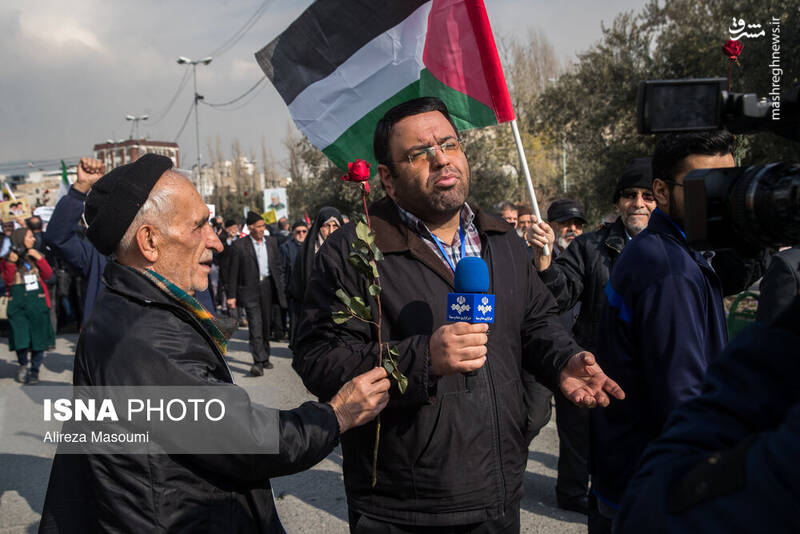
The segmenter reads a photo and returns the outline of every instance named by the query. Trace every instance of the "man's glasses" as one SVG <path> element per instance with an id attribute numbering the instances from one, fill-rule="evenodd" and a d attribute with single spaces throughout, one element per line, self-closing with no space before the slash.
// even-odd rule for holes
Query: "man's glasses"
<path id="1" fill-rule="evenodd" d="M 306 229 L 297 229 L 293 232 L 296 234 L 307 234 L 308 230 Z"/>
<path id="2" fill-rule="evenodd" d="M 429 162 L 435 158 L 438 149 L 446 156 L 450 156 L 455 155 L 463 149 L 463 141 L 459 139 L 450 139 L 438 145 L 434 145 L 414 150 L 406 156 L 408 162 L 413 166 L 419 165 L 425 162 Z"/>
<path id="3" fill-rule="evenodd" d="M 630 200 L 634 200 L 641 194 L 642 199 L 646 202 L 654 202 L 655 198 L 652 192 L 648 191 L 626 190 L 621 193 L 621 197 Z"/>

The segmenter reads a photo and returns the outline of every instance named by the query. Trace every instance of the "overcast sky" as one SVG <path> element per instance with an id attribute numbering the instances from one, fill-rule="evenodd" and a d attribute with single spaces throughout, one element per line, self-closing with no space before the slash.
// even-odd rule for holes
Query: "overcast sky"
<path id="1" fill-rule="evenodd" d="M 187 68 L 176 63 L 177 56 L 200 59 L 220 48 L 255 14 L 264 0 L 158 0 L 117 1 L 97 0 L 2 0 L 0 8 L 0 173 L 8 172 L 7 162 L 67 158 L 90 154 L 94 144 L 109 139 L 121 140 L 129 137 L 131 124 L 124 116 L 149 114 L 149 121 L 141 123 L 140 134 L 156 140 L 174 141 L 192 103 L 191 76 L 168 113 L 164 114 Z M 551 41 L 561 59 L 569 61 L 601 37 L 601 22 L 610 23 L 619 11 L 640 10 L 646 0 L 485 0 L 495 36 L 525 35 L 529 28 L 540 28 Z M 225 102 L 242 94 L 263 75 L 252 55 L 287 27 L 312 1 L 308 0 L 267 0 L 267 8 L 238 42 L 197 71 L 199 91 L 209 103 Z M 280 162 L 285 154 L 281 144 L 289 117 L 285 104 L 267 81 L 254 94 L 233 106 L 216 109 L 200 106 L 201 155 L 207 159 L 207 140 L 220 136 L 224 151 L 229 154 L 231 140 L 238 137 L 245 151 L 252 149 L 259 156 L 262 136 Z M 189 167 L 196 157 L 194 119 L 190 119 L 179 138 L 182 166 Z"/>

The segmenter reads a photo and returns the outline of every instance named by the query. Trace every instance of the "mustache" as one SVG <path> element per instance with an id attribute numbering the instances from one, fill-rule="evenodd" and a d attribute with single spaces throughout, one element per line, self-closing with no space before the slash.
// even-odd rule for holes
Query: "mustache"
<path id="1" fill-rule="evenodd" d="M 426 185 L 429 187 L 433 186 L 442 176 L 442 175 L 453 174 L 457 176 L 460 180 L 462 178 L 462 174 L 454 167 L 450 165 L 442 169 L 438 172 L 434 174 L 429 174 Z"/>
<path id="2" fill-rule="evenodd" d="M 567 231 L 564 235 L 563 237 L 565 238 L 574 237 L 578 237 L 579 235 L 577 232 L 573 231 Z"/>

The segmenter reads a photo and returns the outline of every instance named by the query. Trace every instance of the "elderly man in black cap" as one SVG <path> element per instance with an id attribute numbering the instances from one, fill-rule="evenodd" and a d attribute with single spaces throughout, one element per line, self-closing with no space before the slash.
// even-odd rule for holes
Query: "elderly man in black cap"
<path id="1" fill-rule="evenodd" d="M 56 454 L 53 465 L 39 532 L 282 532 L 268 478 L 297 472 L 316 464 L 334 449 L 342 432 L 372 419 L 388 401 L 389 382 L 384 369 L 376 367 L 345 385 L 328 404 L 309 402 L 294 410 L 280 411 L 252 405 L 244 392 L 235 386 L 224 358 L 228 336 L 192 295 L 205 288 L 212 252 L 222 248 L 209 223 L 209 210 L 189 180 L 172 170 L 170 158 L 149 154 L 132 163 L 115 169 L 96 182 L 87 199 L 85 210 L 89 239 L 101 253 L 112 256 L 102 276 L 107 290 L 97 298 L 94 314 L 82 330 L 76 354 L 73 379 L 75 386 L 177 386 L 218 390 L 223 396 L 232 391 L 239 402 L 224 405 L 228 431 L 214 436 L 214 426 L 204 420 L 201 431 L 226 451 L 240 444 L 264 454 L 165 454 L 160 440 L 140 454 Z"/>
<path id="2" fill-rule="evenodd" d="M 557 199 L 552 202 L 548 208 L 547 217 L 549 223 L 555 235 L 555 255 L 557 256 L 566 250 L 570 243 L 577 237 L 583 233 L 583 227 L 586 223 L 583 207 L 577 200 L 569 199 Z"/>
<path id="3" fill-rule="evenodd" d="M 619 178 L 612 199 L 619 215 L 613 223 L 606 223 L 598 230 L 581 235 L 584 216 L 579 204 L 572 200 L 556 201 L 549 207 L 548 214 L 553 230 L 546 223 L 534 226 L 529 234 L 534 245 L 535 264 L 542 280 L 555 297 L 560 309 L 564 311 L 580 306 L 573 330 L 576 341 L 594 352 L 597 347 L 598 326 L 605 301 L 604 290 L 614 262 L 629 240 L 647 226 L 650 215 L 657 205 L 652 192 L 652 174 L 650 158 L 635 159 Z M 587 410 L 577 407 L 557 393 L 556 398 L 556 410 L 560 443 L 558 478 L 556 490 L 559 504 L 566 508 L 586 510 L 588 481 L 589 417 Z M 563 241 L 571 240 L 571 245 L 553 260 L 552 256 L 542 256 L 541 251 L 544 244 L 561 246 L 557 238 L 560 231 Z M 570 235 L 577 231 L 579 236 Z"/>
<path id="4" fill-rule="evenodd" d="M 250 372 L 252 376 L 262 376 L 264 369 L 273 369 L 273 364 L 269 361 L 270 353 L 270 331 L 272 307 L 273 303 L 279 303 L 281 308 L 287 308 L 284 286 L 280 278 L 280 256 L 276 237 L 265 235 L 266 225 L 262 217 L 254 212 L 249 212 L 246 221 L 250 232 L 249 237 L 240 239 L 232 246 L 226 283 L 228 295 L 228 306 L 233 309 L 238 306 L 244 308 L 247 315 L 249 335 L 249 343 L 254 362 Z"/>

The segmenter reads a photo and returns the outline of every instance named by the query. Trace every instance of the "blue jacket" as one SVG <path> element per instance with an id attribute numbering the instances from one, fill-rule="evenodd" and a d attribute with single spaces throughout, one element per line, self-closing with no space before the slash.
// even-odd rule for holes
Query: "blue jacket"
<path id="1" fill-rule="evenodd" d="M 85 300 L 83 308 L 82 324 L 87 322 L 90 317 L 97 297 L 104 291 L 102 277 L 108 258 L 103 255 L 87 240 L 80 237 L 80 230 L 79 223 L 83 215 L 85 199 L 87 195 L 71 187 L 66 195 L 59 200 L 52 214 L 44 236 L 45 241 L 59 254 L 62 259 L 83 273 L 85 286 Z M 195 298 L 214 315 L 215 309 L 208 290 L 196 293 Z"/>
<path id="2" fill-rule="evenodd" d="M 82 323 L 86 323 L 91 315 L 97 295 L 103 290 L 102 275 L 108 259 L 98 252 L 90 242 L 80 237 L 80 230 L 79 223 L 83 215 L 85 199 L 87 195 L 71 187 L 66 195 L 59 200 L 52 214 L 44 236 L 45 241 L 57 252 L 61 258 L 83 274 L 85 285 L 85 300 L 83 307 Z"/>
<path id="3" fill-rule="evenodd" d="M 616 531 L 622 533 L 720 533 L 743 532 L 800 533 L 800 515 L 796 512 L 800 498 L 800 393 L 795 370 L 800 354 L 800 337 L 797 326 L 800 319 L 800 298 L 796 298 L 793 308 L 772 325 L 757 323 L 740 334 L 709 369 L 702 394 L 678 408 L 670 417 L 664 432 L 644 453 L 638 472 L 631 482 L 616 519 Z"/>
<path id="4" fill-rule="evenodd" d="M 606 288 L 607 305 L 604 310 L 599 331 L 597 358 L 605 372 L 616 380 L 626 393 L 626 400 L 592 411 L 590 469 L 592 474 L 593 492 L 608 506 L 616 508 L 635 469 L 636 462 L 647 445 L 660 435 L 667 417 L 675 407 L 699 394 L 707 366 L 726 346 L 727 336 L 720 280 L 701 253 L 689 248 L 684 232 L 661 210 L 654 210 L 646 229 L 630 241 L 616 261 Z"/>

